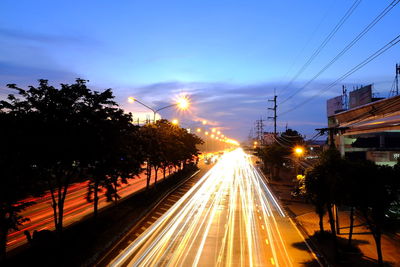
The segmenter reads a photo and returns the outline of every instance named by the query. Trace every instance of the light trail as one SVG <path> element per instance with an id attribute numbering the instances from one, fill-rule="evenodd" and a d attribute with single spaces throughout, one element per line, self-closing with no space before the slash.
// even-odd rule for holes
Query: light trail
<path id="1" fill-rule="evenodd" d="M 286 215 L 261 175 L 251 164 L 250 156 L 246 155 L 241 148 L 224 155 L 220 160 L 207 174 L 151 226 L 115 258 L 109 265 L 114 266 L 295 266 L 315 260 L 311 251 L 297 249 L 296 245 L 304 243 L 304 239 Z"/>
<path id="2" fill-rule="evenodd" d="M 30 197 L 23 200 L 26 201 L 33 201 L 37 203 L 22 212 L 21 215 L 30 219 L 30 221 L 24 222 L 22 226 L 19 227 L 19 230 L 10 232 L 8 236 L 7 249 L 9 251 L 28 242 L 23 231 L 44 230 L 42 229 L 55 230 L 54 224 L 53 211 L 51 205 L 51 194 L 48 192 L 41 197 Z M 84 217 L 93 213 L 93 203 L 87 202 L 86 198 L 88 185 L 87 182 L 74 183 L 69 187 L 64 207 L 64 226 L 68 226 L 80 220 Z M 123 184 L 118 189 L 118 194 L 123 198 L 128 196 L 146 187 L 146 177 L 144 173 L 137 176 L 137 178 L 129 179 L 127 184 Z M 101 192 L 99 192 L 99 209 L 111 204 L 113 202 L 107 202 L 105 194 L 105 189 Z M 154 174 L 153 172 L 150 184 L 154 183 Z M 161 170 L 159 173 L 159 178 L 163 177 Z"/>

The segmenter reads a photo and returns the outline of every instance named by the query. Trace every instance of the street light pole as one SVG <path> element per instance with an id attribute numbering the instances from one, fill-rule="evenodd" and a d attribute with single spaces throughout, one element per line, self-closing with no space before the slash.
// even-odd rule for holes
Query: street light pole
<path id="1" fill-rule="evenodd" d="M 136 102 L 145 107 L 153 112 L 153 123 L 157 122 L 156 121 L 156 115 L 159 111 L 172 107 L 176 106 L 183 110 L 187 109 L 188 108 L 190 104 L 189 100 L 185 97 L 180 97 L 180 98 L 176 103 L 157 109 L 155 109 L 145 104 L 137 99 L 133 97 L 128 97 L 128 102 L 132 103 Z"/>
<path id="2" fill-rule="evenodd" d="M 160 111 L 164 109 L 165 109 L 179 105 L 177 104 L 179 103 L 174 103 L 176 104 L 173 104 L 160 108 L 156 110 L 153 110 L 153 123 L 155 123 L 156 114 Z"/>

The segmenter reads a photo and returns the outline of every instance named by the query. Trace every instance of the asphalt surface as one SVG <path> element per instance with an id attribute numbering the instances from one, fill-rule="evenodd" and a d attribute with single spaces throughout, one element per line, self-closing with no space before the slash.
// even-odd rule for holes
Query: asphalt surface
<path id="1" fill-rule="evenodd" d="M 126 244 L 125 249 L 121 250 L 109 264 L 111 266 L 262 266 L 287 266 L 318 265 L 317 261 L 304 239 L 292 221 L 284 212 L 262 177 L 253 166 L 249 157 L 240 148 L 224 155 L 215 166 L 198 180 L 196 184 L 185 193 L 177 196 L 176 201 L 170 203 L 170 207 L 165 207 L 153 221 L 142 227 L 142 233 L 137 232 Z"/>
<path id="2" fill-rule="evenodd" d="M 102 255 L 97 259 L 96 266 L 106 266 L 116 257 L 139 236 L 150 227 L 180 199 L 192 188 L 213 165 L 208 165 L 201 162 L 199 164 L 199 171 L 187 178 L 170 190 L 170 192 L 166 192 L 164 197 L 161 198 L 158 203 L 155 203 L 154 207 L 149 210 L 146 215 L 139 219 L 139 220 L 123 237 L 123 238 L 113 245 L 107 252 Z"/>

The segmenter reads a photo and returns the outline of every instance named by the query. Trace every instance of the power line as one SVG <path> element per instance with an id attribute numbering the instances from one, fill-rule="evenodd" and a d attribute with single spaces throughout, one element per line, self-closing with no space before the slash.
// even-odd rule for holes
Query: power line
<path id="1" fill-rule="evenodd" d="M 321 26 L 323 22 L 328 16 L 329 12 L 331 12 L 331 6 L 328 6 L 327 9 L 322 16 L 321 20 L 319 22 L 300 51 L 299 51 L 290 65 L 284 76 L 283 80 L 280 81 L 283 82 L 286 78 L 295 65 L 299 59 L 300 56 L 302 55 L 306 48 L 314 37 L 317 32 Z M 286 89 L 289 87 L 287 86 L 279 92 L 282 94 L 286 91 Z M 332 5 L 336 2 L 334 1 L 333 0 L 331 5 Z"/>
<path id="2" fill-rule="evenodd" d="M 363 61 L 354 67 L 339 78 L 326 87 L 304 101 L 292 108 L 278 115 L 281 116 L 290 112 L 298 108 L 307 103 L 316 97 L 324 93 L 335 85 L 343 80 L 355 72 L 360 69 L 379 56 L 395 45 L 400 42 L 400 35 L 398 35 L 398 36 L 389 42 L 381 48 L 367 58 Z"/>
<path id="3" fill-rule="evenodd" d="M 309 58 L 298 71 L 295 75 L 286 86 L 283 90 L 284 91 L 289 87 L 292 85 L 292 84 L 306 69 L 319 54 L 322 50 L 334 36 L 337 32 L 351 15 L 361 2 L 361 0 L 356 0 L 350 8 L 349 8 L 345 14 L 339 21 L 331 31 L 325 38 L 323 42 L 320 45 L 313 53 Z"/>
<path id="4" fill-rule="evenodd" d="M 281 104 L 285 103 L 286 102 L 292 98 L 297 94 L 304 89 L 311 83 L 321 75 L 327 69 L 341 57 L 352 47 L 373 27 L 389 12 L 400 2 L 400 0 L 393 0 L 384 10 L 357 35 L 350 43 L 346 46 L 327 64 L 314 76 L 307 83 L 297 90 L 292 94 L 281 102 Z"/>

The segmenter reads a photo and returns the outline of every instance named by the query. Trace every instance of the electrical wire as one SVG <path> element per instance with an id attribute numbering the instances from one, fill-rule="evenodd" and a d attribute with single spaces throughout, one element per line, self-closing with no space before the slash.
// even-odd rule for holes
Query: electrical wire
<path id="1" fill-rule="evenodd" d="M 352 47 L 368 32 L 388 13 L 400 2 L 400 0 L 393 0 L 381 13 L 360 32 L 357 36 L 338 53 L 331 61 L 327 64 L 315 75 L 304 85 L 282 101 L 280 104 L 281 105 L 286 102 L 292 98 L 301 91 L 303 90 L 311 83 L 316 79 L 341 57 Z"/>
<path id="2" fill-rule="evenodd" d="M 302 48 L 299 52 L 295 57 L 295 58 L 290 65 L 284 76 L 283 80 L 286 79 L 286 78 L 293 68 L 306 48 L 314 37 L 316 33 L 319 29 L 331 10 L 331 6 L 329 6 L 323 15 L 322 18 L 317 25 Z M 284 94 L 288 87 L 288 85 L 280 91 L 279 94 Z M 336 2 L 334 1 L 333 0 L 332 5 Z"/>
<path id="3" fill-rule="evenodd" d="M 398 35 L 398 36 L 386 44 L 381 48 L 367 58 L 347 72 L 339 78 L 326 87 L 321 90 L 317 93 L 308 98 L 299 104 L 279 114 L 279 116 L 285 115 L 286 114 L 300 107 L 309 102 L 318 96 L 322 95 L 324 93 L 330 89 L 335 85 L 348 77 L 354 73 L 382 54 L 395 45 L 400 42 L 400 35 Z"/>
<path id="4" fill-rule="evenodd" d="M 361 0 L 356 0 L 351 7 L 347 10 L 345 14 L 339 21 L 331 31 L 325 38 L 323 41 L 303 65 L 297 72 L 287 85 L 284 87 L 283 91 L 287 90 L 293 83 L 307 68 L 320 53 L 323 49 L 329 42 L 343 25 L 346 21 L 351 15 L 361 2 Z"/>

